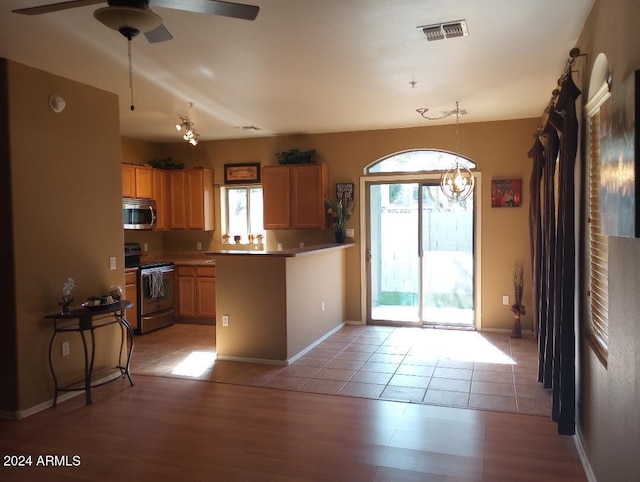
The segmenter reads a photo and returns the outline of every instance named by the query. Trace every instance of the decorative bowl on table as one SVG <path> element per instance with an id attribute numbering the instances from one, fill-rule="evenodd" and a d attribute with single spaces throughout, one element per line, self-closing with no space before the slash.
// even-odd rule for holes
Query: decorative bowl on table
<path id="1" fill-rule="evenodd" d="M 99 297 L 92 298 L 81 304 L 82 307 L 88 309 L 100 309 L 112 306 L 118 303 L 120 300 L 114 300 L 112 296 L 108 295 L 109 296 L 105 296 L 98 298 Z"/>

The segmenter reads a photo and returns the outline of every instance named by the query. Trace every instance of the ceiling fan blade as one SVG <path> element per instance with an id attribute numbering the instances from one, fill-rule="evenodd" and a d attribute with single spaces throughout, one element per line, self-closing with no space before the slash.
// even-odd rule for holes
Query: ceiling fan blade
<path id="1" fill-rule="evenodd" d="M 173 39 L 173 37 L 163 24 L 149 31 L 144 33 L 144 34 L 149 43 L 156 43 L 166 41 Z"/>
<path id="2" fill-rule="evenodd" d="M 255 20 L 259 11 L 259 7 L 257 6 L 234 3 L 216 0 L 150 0 L 149 5 L 156 7 L 160 7 L 206 14 L 224 16 L 248 20 Z"/>
<path id="3" fill-rule="evenodd" d="M 33 7 L 12 10 L 13 13 L 16 13 L 28 15 L 36 15 L 85 6 L 97 4 L 106 2 L 106 0 L 71 0 L 62 2 Z"/>

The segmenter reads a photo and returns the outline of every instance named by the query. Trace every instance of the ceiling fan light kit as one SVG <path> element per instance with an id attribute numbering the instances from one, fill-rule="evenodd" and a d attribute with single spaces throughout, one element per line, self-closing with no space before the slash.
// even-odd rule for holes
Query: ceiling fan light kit
<path id="1" fill-rule="evenodd" d="M 144 33 L 152 30 L 162 25 L 162 18 L 147 8 L 140 8 L 113 6 L 98 9 L 94 11 L 93 16 L 104 25 L 112 29 L 120 32 L 127 36 L 122 32 L 123 28 L 137 30 L 136 34 L 140 32 Z"/>

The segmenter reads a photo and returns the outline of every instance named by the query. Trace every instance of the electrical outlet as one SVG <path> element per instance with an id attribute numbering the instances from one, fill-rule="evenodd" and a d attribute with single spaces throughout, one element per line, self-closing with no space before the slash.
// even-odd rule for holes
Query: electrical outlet
<path id="1" fill-rule="evenodd" d="M 68 340 L 64 342 L 62 342 L 61 346 L 62 356 L 68 356 L 70 353 L 70 349 Z"/>
<path id="2" fill-rule="evenodd" d="M 321 303 L 321 311 L 324 312 L 325 310 L 325 303 L 323 300 Z"/>
<path id="3" fill-rule="evenodd" d="M 116 270 L 116 258 L 117 257 L 113 256 L 109 258 L 109 262 L 110 270 Z"/>
<path id="4" fill-rule="evenodd" d="M 503 305 L 508 305 L 510 304 L 509 297 L 508 295 L 504 295 L 502 298 Z"/>
<path id="5" fill-rule="evenodd" d="M 198 250 L 202 250 L 202 243 L 198 241 L 196 244 L 196 249 Z"/>
<path id="6" fill-rule="evenodd" d="M 225 315 L 227 314 L 223 315 L 222 316 L 222 326 L 224 327 L 228 327 L 229 325 L 229 315 Z"/>
<path id="7" fill-rule="evenodd" d="M 146 253 L 148 250 L 148 243 L 144 243 L 143 245 L 143 249 Z"/>
<path id="8" fill-rule="evenodd" d="M 347 228 L 346 231 L 346 237 L 348 237 L 353 238 L 355 234 L 354 229 L 355 228 Z"/>

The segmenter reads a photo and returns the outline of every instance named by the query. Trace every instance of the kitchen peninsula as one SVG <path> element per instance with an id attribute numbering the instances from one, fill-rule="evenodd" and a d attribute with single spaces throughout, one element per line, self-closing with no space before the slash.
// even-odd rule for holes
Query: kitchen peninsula
<path id="1" fill-rule="evenodd" d="M 215 257 L 217 285 L 216 334 L 216 350 L 218 359 L 279 364 L 289 364 L 312 348 L 315 344 L 341 327 L 344 323 L 345 309 L 345 249 L 353 247 L 354 243 L 329 244 L 279 251 L 222 250 L 206 253 Z"/>

